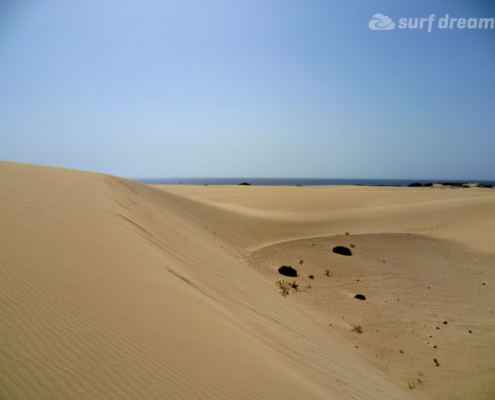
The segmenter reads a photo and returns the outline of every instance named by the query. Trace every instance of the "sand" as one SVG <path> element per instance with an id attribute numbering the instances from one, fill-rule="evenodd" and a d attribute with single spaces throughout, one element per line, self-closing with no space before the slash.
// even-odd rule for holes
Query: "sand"
<path id="1" fill-rule="evenodd" d="M 0 399 L 433 399 L 494 399 L 495 387 L 495 189 L 438 190 L 433 188 L 190 186 L 151 186 L 108 175 L 16 163 L 0 162 L 0 323 Z M 283 296 L 275 283 L 282 279 L 298 282 L 299 288 Z M 281 265 L 292 265 L 300 276 L 290 279 L 276 272 Z M 331 252 L 335 244 L 349 247 L 354 254 L 348 258 Z M 358 293 L 367 296 L 365 301 L 353 298 Z M 360 325 L 363 333 L 350 330 Z"/>

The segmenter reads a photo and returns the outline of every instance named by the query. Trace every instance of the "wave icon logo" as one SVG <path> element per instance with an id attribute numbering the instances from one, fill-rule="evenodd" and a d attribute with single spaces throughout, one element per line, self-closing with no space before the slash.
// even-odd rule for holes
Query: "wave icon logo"
<path id="1" fill-rule="evenodd" d="M 369 23 L 369 28 L 373 30 L 392 30 L 395 28 L 395 24 L 392 20 L 392 19 L 380 13 L 376 13 L 373 17 Z"/>

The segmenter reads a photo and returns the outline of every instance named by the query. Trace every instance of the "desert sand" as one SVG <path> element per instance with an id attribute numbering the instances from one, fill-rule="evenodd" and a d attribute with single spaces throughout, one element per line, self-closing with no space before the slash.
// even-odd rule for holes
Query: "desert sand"
<path id="1" fill-rule="evenodd" d="M 486 399 L 495 399 L 495 189 L 440 190 L 429 188 L 348 187 L 153 186 L 102 174 L 0 161 L 0 358 L 0 399 Z M 297 269 L 298 277 L 288 279 L 277 271 L 283 264 Z M 276 282 L 281 280 L 297 283 L 283 296 Z M 331 251 L 337 245 L 349 247 L 353 256 L 342 256 Z M 366 301 L 353 298 L 357 293 L 366 296 Z"/>

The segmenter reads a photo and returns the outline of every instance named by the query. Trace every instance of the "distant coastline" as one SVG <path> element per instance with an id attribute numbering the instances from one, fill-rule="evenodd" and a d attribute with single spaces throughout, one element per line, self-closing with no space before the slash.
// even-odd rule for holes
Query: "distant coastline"
<path id="1" fill-rule="evenodd" d="M 237 185 L 243 182 L 248 182 L 252 185 L 259 186 L 324 186 L 344 185 L 383 186 L 395 186 L 406 187 L 412 184 L 417 183 L 426 184 L 431 183 L 444 182 L 461 184 L 462 183 L 479 183 L 485 185 L 495 185 L 495 180 L 463 180 L 429 179 L 329 179 L 307 178 L 259 178 L 238 177 L 234 178 L 139 178 L 134 180 L 142 183 L 151 184 L 176 185 Z"/>

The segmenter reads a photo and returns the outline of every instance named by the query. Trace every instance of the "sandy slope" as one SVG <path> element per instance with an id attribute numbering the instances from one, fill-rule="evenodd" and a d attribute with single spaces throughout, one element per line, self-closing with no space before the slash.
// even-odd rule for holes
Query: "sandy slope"
<path id="1" fill-rule="evenodd" d="M 473 251 L 457 242 L 436 239 L 416 234 L 366 234 L 358 235 L 322 237 L 285 242 L 260 249 L 246 256 L 251 266 L 262 273 L 273 283 L 281 278 L 276 269 L 281 265 L 291 265 L 298 269 L 299 291 L 290 290 L 288 300 L 301 304 L 331 332 L 345 338 L 362 355 L 378 365 L 385 366 L 390 373 L 407 384 L 426 399 L 493 399 L 495 395 L 495 307 L 494 274 L 495 256 Z M 352 256 L 347 257 L 333 253 L 333 246 L 344 245 L 349 247 L 350 242 L 354 245 Z M 352 326 L 362 326 L 362 334 L 352 332 Z M 365 302 L 354 298 L 358 293 L 366 296 Z M 440 365 L 436 367 L 435 358 Z"/>
<path id="2" fill-rule="evenodd" d="M 441 392 L 407 388 L 408 374 L 389 370 L 396 365 L 386 357 L 372 357 L 381 344 L 368 331 L 373 323 L 392 330 L 385 318 L 373 319 L 378 312 L 389 313 L 378 300 L 394 297 L 393 284 L 382 293 L 380 283 L 370 280 L 366 288 L 375 300 L 365 303 L 372 308 L 366 320 L 358 313 L 365 330 L 358 340 L 337 323 L 337 311 L 311 305 L 313 301 L 327 302 L 328 291 L 301 292 L 284 297 L 275 289 L 270 269 L 262 270 L 270 258 L 261 253 L 276 246 L 275 259 L 301 243 L 286 240 L 321 235 L 322 246 L 329 240 L 326 236 L 341 233 L 420 232 L 431 238 L 454 238 L 470 247 L 465 251 L 480 257 L 475 271 L 486 277 L 482 301 L 472 303 L 473 318 L 462 327 L 454 325 L 456 304 L 452 303 L 443 315 L 455 329 L 483 326 L 483 335 L 476 331 L 476 355 L 493 346 L 493 317 L 477 307 L 491 299 L 487 293 L 495 283 L 490 263 L 493 252 L 495 193 L 483 188 L 449 191 L 353 188 L 152 187 L 116 177 L 77 171 L 2 162 L 0 166 L 0 340 L 0 398 L 4 399 L 279 399 L 410 399 Z M 372 246 L 383 243 L 372 235 L 356 236 L 356 264 L 349 264 L 364 276 L 382 254 Z M 465 278 L 467 295 L 477 281 L 455 264 L 462 279 L 434 284 L 457 285 Z M 471 361 L 464 374 L 482 376 L 477 382 L 489 382 L 483 376 L 490 362 L 474 367 Z M 349 319 L 355 304 L 335 297 Z M 434 385 L 431 371 L 425 369 L 425 388 Z M 414 321 L 435 324 L 420 313 Z M 404 242 L 404 260 L 414 251 Z M 415 335 L 406 351 L 415 352 Z M 451 384 L 451 376 L 437 378 Z M 409 293 L 417 308 L 420 300 Z M 340 294 L 350 288 L 337 285 Z M 441 339 L 442 346 L 451 345 L 445 337 Z M 427 280 L 413 283 L 422 288 Z M 441 298 L 436 307 L 443 309 Z"/>
<path id="3" fill-rule="evenodd" d="M 346 340 L 358 353 L 403 382 L 423 399 L 495 399 L 495 191 L 488 189 L 441 190 L 426 188 L 320 187 L 309 188 L 287 187 L 279 188 L 257 187 L 209 187 L 175 186 L 166 189 L 182 195 L 242 213 L 271 220 L 270 229 L 264 228 L 265 237 L 261 240 L 252 234 L 242 250 L 248 264 L 263 275 L 271 285 L 283 278 L 276 270 L 282 265 L 291 265 L 298 269 L 299 292 L 291 290 L 288 300 L 301 306 L 331 332 Z M 353 257 L 344 257 L 331 252 L 335 245 L 345 245 L 354 251 Z M 352 325 L 361 325 L 364 333 L 351 332 Z M 368 296 L 365 302 L 354 299 L 359 292 Z M 326 276 L 326 269 L 331 270 L 331 277 Z"/>

